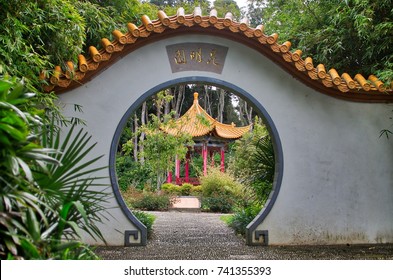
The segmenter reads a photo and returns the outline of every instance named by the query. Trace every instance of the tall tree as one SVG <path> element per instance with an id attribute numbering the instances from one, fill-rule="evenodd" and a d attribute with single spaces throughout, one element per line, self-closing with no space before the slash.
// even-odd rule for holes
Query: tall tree
<path id="1" fill-rule="evenodd" d="M 143 163 L 145 159 L 144 156 L 144 145 L 143 143 L 145 139 L 145 132 L 143 129 L 140 134 L 139 141 L 139 153 L 140 157 L 139 159 L 141 163 Z M 143 128 L 146 124 L 146 115 L 147 105 L 146 101 L 144 102 L 143 103 L 141 113 L 141 124 Z"/>
<path id="2" fill-rule="evenodd" d="M 134 127 L 133 134 L 133 153 L 134 161 L 137 162 L 138 162 L 138 135 L 137 133 L 139 128 L 137 115 L 138 114 L 134 113 L 134 124 L 133 129 Z"/>
<path id="3" fill-rule="evenodd" d="M 249 14 L 254 17 L 253 22 L 265 24 L 267 34 L 275 32 L 280 34 L 280 41 L 290 40 L 294 47 L 301 49 L 305 55 L 310 56 L 317 62 L 350 74 L 363 73 L 366 77 L 370 74 L 376 74 L 389 85 L 393 78 L 393 54 L 392 50 L 393 40 L 393 2 L 389 0 L 305 0 L 284 1 L 280 0 L 255 0 L 256 5 L 252 6 L 256 9 Z"/>
<path id="4" fill-rule="evenodd" d="M 224 89 L 220 89 L 219 91 L 219 95 L 217 107 L 217 120 L 222 123 L 224 118 L 223 117 L 224 110 L 225 104 L 225 91 Z"/>
<path id="5" fill-rule="evenodd" d="M 213 6 L 217 11 L 217 13 L 219 17 L 224 17 L 228 12 L 232 13 L 233 17 L 233 19 L 239 21 L 245 13 L 241 11 L 236 2 L 237 1 L 231 0 L 216 0 L 213 2 Z"/>

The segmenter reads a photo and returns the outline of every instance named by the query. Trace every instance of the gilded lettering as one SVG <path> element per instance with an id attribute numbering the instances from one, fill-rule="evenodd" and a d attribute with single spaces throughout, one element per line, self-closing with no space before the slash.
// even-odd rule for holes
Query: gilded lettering
<path id="1" fill-rule="evenodd" d="M 185 53 L 184 49 L 180 49 L 182 50 L 176 50 L 175 54 L 175 58 L 174 59 L 176 64 L 186 64 L 187 62 Z"/>
<path id="2" fill-rule="evenodd" d="M 207 64 L 211 64 L 210 63 L 216 66 L 220 65 L 219 64 L 216 60 L 216 50 L 214 49 L 212 49 L 209 55 L 209 60 L 208 58 Z"/>
<path id="3" fill-rule="evenodd" d="M 228 51 L 228 47 L 207 43 L 202 43 L 198 42 L 196 43 L 182 43 L 170 45 L 166 46 L 167 53 L 169 60 L 170 66 L 173 73 L 183 71 L 207 71 L 216 73 L 221 74 L 224 67 L 225 61 L 226 56 Z"/>
<path id="4" fill-rule="evenodd" d="M 195 60 L 195 61 L 200 63 L 200 62 L 204 61 L 202 59 L 202 49 L 200 48 L 199 47 L 197 51 L 190 51 L 190 56 L 191 60 Z"/>

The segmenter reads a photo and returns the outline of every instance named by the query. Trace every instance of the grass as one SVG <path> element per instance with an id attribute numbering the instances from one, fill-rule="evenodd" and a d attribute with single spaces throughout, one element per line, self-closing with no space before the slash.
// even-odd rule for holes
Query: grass
<path id="1" fill-rule="evenodd" d="M 233 217 L 233 214 L 226 214 L 228 215 L 224 215 L 220 216 L 220 220 L 224 222 L 225 224 L 230 225 Z"/>

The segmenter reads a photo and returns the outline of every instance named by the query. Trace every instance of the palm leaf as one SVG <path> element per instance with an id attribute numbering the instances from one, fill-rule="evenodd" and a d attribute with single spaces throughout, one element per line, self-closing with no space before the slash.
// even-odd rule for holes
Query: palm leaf
<path id="1" fill-rule="evenodd" d="M 107 202 L 108 193 L 101 190 L 102 186 L 108 185 L 100 183 L 101 179 L 107 178 L 94 175 L 107 167 L 93 167 L 102 156 L 100 156 L 87 160 L 85 159 L 95 147 L 96 143 L 91 144 L 91 137 L 83 129 L 75 130 L 75 124 L 69 128 L 67 135 L 63 137 L 62 133 L 49 126 L 45 129 L 47 133 L 43 134 L 43 139 L 42 144 L 45 144 L 47 148 L 56 149 L 60 149 L 62 153 L 54 156 L 61 164 L 53 165 L 49 162 L 47 168 L 50 172 L 51 176 L 39 175 L 37 180 L 38 184 L 44 188 L 45 195 L 44 200 L 52 207 L 58 209 L 59 216 L 53 215 L 49 217 L 51 223 L 58 223 L 58 229 L 57 234 L 62 234 L 67 238 L 73 239 L 79 235 L 80 228 L 95 239 L 98 238 L 105 242 L 104 238 L 95 223 L 101 223 L 105 218 L 106 210 L 105 205 Z M 96 190 L 97 186 L 101 189 Z"/>

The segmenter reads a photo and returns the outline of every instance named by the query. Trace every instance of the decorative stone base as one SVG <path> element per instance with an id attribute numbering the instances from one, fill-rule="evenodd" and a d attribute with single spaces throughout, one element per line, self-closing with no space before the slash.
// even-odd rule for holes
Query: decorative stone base
<path id="1" fill-rule="evenodd" d="M 172 211 L 186 211 L 199 212 L 201 208 L 201 204 L 199 198 L 194 196 L 180 196 L 175 199 L 174 203 L 170 206 L 169 210 Z"/>

